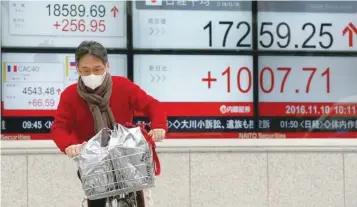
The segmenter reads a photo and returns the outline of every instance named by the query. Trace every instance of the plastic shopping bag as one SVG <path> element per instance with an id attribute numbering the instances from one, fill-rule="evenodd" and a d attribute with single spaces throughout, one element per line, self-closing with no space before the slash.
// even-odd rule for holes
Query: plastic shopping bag
<path id="1" fill-rule="evenodd" d="M 107 192 L 114 189 L 114 180 L 113 167 L 110 161 L 110 157 L 109 155 L 108 148 L 104 142 L 108 139 L 109 134 L 109 130 L 103 129 L 87 142 L 83 147 L 80 154 L 75 158 L 78 164 L 83 189 L 87 197 L 89 197 L 92 195 L 96 195 Z"/>
<path id="2" fill-rule="evenodd" d="M 127 128 L 119 124 L 118 124 L 113 131 L 110 136 L 110 140 L 108 146 L 109 154 L 111 158 L 114 169 L 116 181 L 119 189 L 135 189 L 133 188 L 141 189 L 153 186 L 154 182 L 153 178 L 154 176 L 153 168 L 152 155 L 151 149 L 149 145 L 141 131 L 140 127 L 131 128 Z"/>

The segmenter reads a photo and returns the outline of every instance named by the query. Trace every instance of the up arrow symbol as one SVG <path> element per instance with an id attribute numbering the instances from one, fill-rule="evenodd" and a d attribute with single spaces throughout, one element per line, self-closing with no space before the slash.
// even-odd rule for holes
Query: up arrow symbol
<path id="1" fill-rule="evenodd" d="M 345 27 L 343 31 L 343 35 L 344 37 L 347 33 L 348 34 L 349 46 L 349 47 L 353 47 L 353 39 L 354 35 L 357 35 L 357 29 L 355 25 L 351 23 L 349 23 L 348 26 Z"/>

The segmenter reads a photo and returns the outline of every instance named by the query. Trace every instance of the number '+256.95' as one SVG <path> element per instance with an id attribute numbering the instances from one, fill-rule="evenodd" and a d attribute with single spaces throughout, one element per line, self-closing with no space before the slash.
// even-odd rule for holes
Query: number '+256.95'
<path id="1" fill-rule="evenodd" d="M 85 20 L 81 19 L 80 20 L 74 19 L 70 20 L 66 19 L 63 20 L 62 21 L 62 31 L 65 32 L 77 32 L 75 31 L 84 32 L 104 32 L 106 29 L 105 21 L 103 20 L 90 20 L 90 22 L 88 25 Z"/>

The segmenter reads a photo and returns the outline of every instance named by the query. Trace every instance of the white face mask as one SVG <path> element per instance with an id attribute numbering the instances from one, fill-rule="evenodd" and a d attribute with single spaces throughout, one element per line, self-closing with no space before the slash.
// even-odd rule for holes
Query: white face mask
<path id="1" fill-rule="evenodd" d="M 81 78 L 83 82 L 85 85 L 86 86 L 94 90 L 95 89 L 100 86 L 103 82 L 106 75 L 106 72 L 105 72 L 101 75 L 96 75 L 92 74 L 88 76 L 81 76 Z"/>

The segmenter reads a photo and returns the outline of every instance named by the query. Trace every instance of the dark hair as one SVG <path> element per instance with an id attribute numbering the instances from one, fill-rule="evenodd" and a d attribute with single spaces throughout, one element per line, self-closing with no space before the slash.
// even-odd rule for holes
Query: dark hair
<path id="1" fill-rule="evenodd" d="M 102 60 L 103 64 L 107 63 L 108 59 L 107 55 L 107 51 L 102 44 L 99 43 L 95 41 L 83 41 L 78 47 L 75 53 L 75 59 L 77 64 L 79 63 L 80 59 L 84 57 L 86 55 L 90 55 L 95 56 Z"/>

